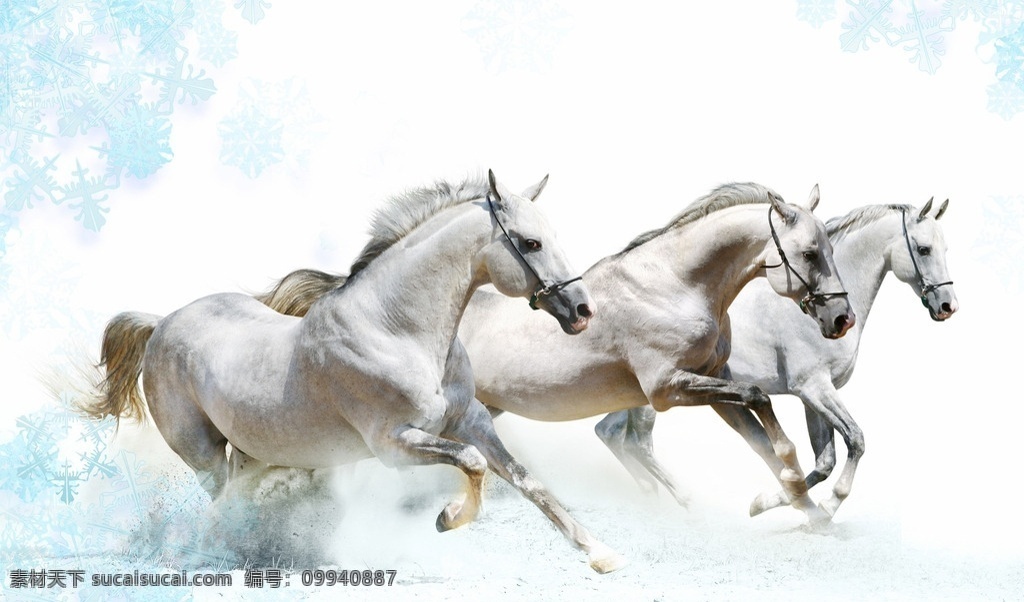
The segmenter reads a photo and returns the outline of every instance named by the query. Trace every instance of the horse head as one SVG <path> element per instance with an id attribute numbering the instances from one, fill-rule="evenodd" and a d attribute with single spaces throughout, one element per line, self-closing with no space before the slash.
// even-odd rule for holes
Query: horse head
<path id="1" fill-rule="evenodd" d="M 544 310 L 555 317 L 566 333 L 577 334 L 587 328 L 595 310 L 594 303 L 557 242 L 552 228 L 534 203 L 547 182 L 547 176 L 520 195 L 512 194 L 496 180 L 493 171 L 488 171 L 489 187 L 486 201 L 493 223 L 492 243 L 482 250 L 482 264 L 488 273 L 491 282 L 503 295 L 529 297 L 531 307 Z"/>
<path id="2" fill-rule="evenodd" d="M 945 321 L 958 310 L 958 303 L 947 268 L 946 259 L 946 244 L 938 221 L 944 214 L 948 205 L 948 198 L 933 215 L 929 215 L 933 206 L 934 197 L 928 201 L 920 211 L 902 212 L 902 236 L 895 239 L 886 251 L 886 258 L 897 278 L 911 286 L 929 312 L 932 320 Z"/>
<path id="3" fill-rule="evenodd" d="M 833 261 L 832 248 L 823 223 L 812 214 L 820 199 L 819 188 L 815 185 L 805 206 L 790 205 L 774 194 L 769 195 L 771 204 L 768 215 L 774 248 L 767 249 L 768 257 L 777 256 L 777 262 L 769 267 L 783 268 L 766 270 L 767 279 L 776 293 L 793 299 L 807 315 L 816 320 L 823 336 L 834 339 L 842 337 L 854 324 L 855 316 Z"/>

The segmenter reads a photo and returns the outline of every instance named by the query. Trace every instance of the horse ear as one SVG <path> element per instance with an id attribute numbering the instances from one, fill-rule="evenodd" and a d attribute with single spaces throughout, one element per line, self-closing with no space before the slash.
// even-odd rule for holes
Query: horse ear
<path id="1" fill-rule="evenodd" d="M 530 200 L 531 201 L 535 201 L 546 185 L 549 175 L 545 175 L 541 181 L 531 186 L 524 190 L 521 196 Z"/>
<path id="2" fill-rule="evenodd" d="M 810 193 L 807 203 L 806 202 L 805 207 L 809 212 L 813 212 L 817 206 L 820 200 L 820 194 L 819 185 L 815 184 Z"/>
<path id="3" fill-rule="evenodd" d="M 941 218 L 944 214 L 948 206 L 949 200 L 950 199 L 946 199 L 942 204 L 934 217 L 937 220 Z"/>
<path id="4" fill-rule="evenodd" d="M 796 218 L 796 212 L 781 197 L 771 191 L 768 196 L 773 209 L 788 223 L 792 223 Z"/>
<path id="5" fill-rule="evenodd" d="M 491 201 L 501 206 L 503 200 L 498 188 L 498 184 L 492 169 L 488 169 L 488 179 L 489 187 L 488 196 Z"/>
<path id="6" fill-rule="evenodd" d="M 919 213 L 918 221 L 923 220 L 931 209 L 934 199 L 932 196 Z"/>

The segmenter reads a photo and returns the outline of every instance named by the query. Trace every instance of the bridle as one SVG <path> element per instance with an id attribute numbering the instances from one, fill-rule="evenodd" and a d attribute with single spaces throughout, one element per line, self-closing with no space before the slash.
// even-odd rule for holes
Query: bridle
<path id="1" fill-rule="evenodd" d="M 773 223 L 772 214 L 774 207 L 770 206 L 768 212 L 768 218 L 771 234 L 781 260 L 779 264 L 769 266 L 765 264 L 766 269 L 776 268 L 784 266 L 803 284 L 807 291 L 807 295 L 803 297 L 799 303 L 801 310 L 808 315 L 808 304 L 823 304 L 830 299 L 837 297 L 849 296 L 847 292 L 838 292 L 820 293 L 814 292 L 810 285 L 793 267 L 789 262 L 787 257 L 781 246 L 781 243 Z"/>
<path id="2" fill-rule="evenodd" d="M 510 236 L 498 217 L 493 204 L 490 193 L 486 196 L 488 204 L 489 210 L 494 219 L 512 248 L 529 270 L 537 279 L 539 284 L 530 297 L 529 304 L 534 311 L 539 309 L 536 304 L 540 297 L 549 295 L 559 290 L 572 283 L 582 279 L 582 275 L 560 282 L 549 285 L 545 284 L 544 280 L 533 267 Z"/>
<path id="3" fill-rule="evenodd" d="M 954 281 L 949 281 L 933 284 L 927 284 L 917 262 L 908 233 L 906 209 L 900 206 L 900 210 L 902 217 L 902 228 L 903 234 L 907 247 L 921 291 L 920 299 L 923 305 L 931 312 L 931 308 L 927 300 L 927 294 L 942 286 L 948 285 L 952 285 Z"/>

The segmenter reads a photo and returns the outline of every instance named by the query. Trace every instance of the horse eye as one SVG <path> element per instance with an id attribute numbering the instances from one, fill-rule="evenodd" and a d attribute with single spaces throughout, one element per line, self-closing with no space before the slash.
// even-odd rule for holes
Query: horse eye
<path id="1" fill-rule="evenodd" d="M 929 255 L 931 250 L 930 247 L 922 246 L 917 246 L 917 250 L 920 256 L 925 256 Z"/>
<path id="2" fill-rule="evenodd" d="M 806 251 L 802 253 L 804 258 L 805 259 L 810 262 L 815 262 L 818 258 L 818 253 L 814 251 Z"/>
<path id="3" fill-rule="evenodd" d="M 525 248 L 530 251 L 536 251 L 541 249 L 542 245 L 540 241 L 533 239 L 525 239 L 524 244 Z"/>

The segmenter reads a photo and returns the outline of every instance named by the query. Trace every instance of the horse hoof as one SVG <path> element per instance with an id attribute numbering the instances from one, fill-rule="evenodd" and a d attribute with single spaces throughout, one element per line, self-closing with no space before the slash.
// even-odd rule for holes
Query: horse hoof
<path id="1" fill-rule="evenodd" d="M 769 509 L 768 502 L 769 495 L 762 493 L 757 496 L 751 503 L 749 510 L 750 517 L 754 517 Z"/>
<path id="2" fill-rule="evenodd" d="M 823 525 L 831 522 L 838 508 L 840 501 L 833 497 L 819 503 L 817 507 L 819 511 L 820 515 L 818 515 L 816 525 Z"/>
<path id="3" fill-rule="evenodd" d="M 463 502 L 450 502 L 439 514 L 435 523 L 436 530 L 440 533 L 456 528 L 469 521 L 459 521 L 459 515 L 463 507 Z"/>
<path id="4" fill-rule="evenodd" d="M 620 569 L 628 564 L 628 560 L 611 549 L 603 545 L 599 545 L 591 551 L 588 558 L 590 567 L 597 572 L 601 574 L 609 573 Z"/>

